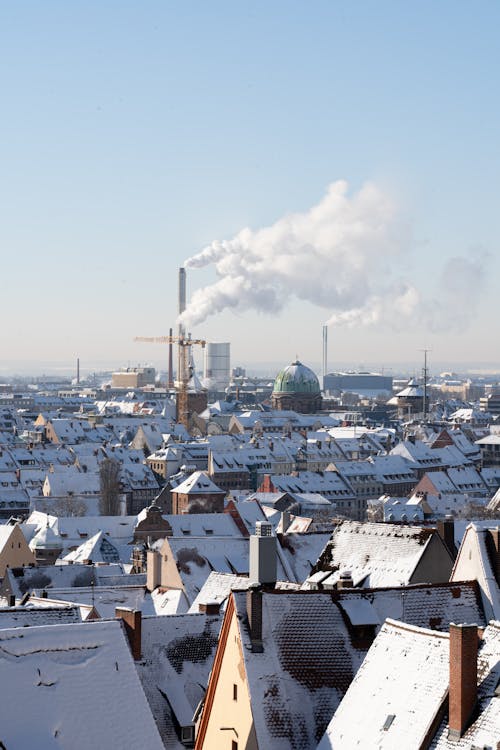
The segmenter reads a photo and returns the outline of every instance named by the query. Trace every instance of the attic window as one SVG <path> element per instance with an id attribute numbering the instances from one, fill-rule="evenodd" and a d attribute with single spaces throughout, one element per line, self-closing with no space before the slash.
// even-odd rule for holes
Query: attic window
<path id="1" fill-rule="evenodd" d="M 183 743 L 186 742 L 193 742 L 194 740 L 194 726 L 185 726 L 181 728 L 181 740 Z"/>
<path id="2" fill-rule="evenodd" d="M 186 535 L 190 535 L 190 529 L 181 529 L 183 534 L 183 535 L 188 536 Z"/>
<path id="3" fill-rule="evenodd" d="M 391 714 L 389 715 L 388 715 L 383 726 L 383 730 L 386 731 L 389 729 L 393 722 L 395 718 L 395 714 Z"/>

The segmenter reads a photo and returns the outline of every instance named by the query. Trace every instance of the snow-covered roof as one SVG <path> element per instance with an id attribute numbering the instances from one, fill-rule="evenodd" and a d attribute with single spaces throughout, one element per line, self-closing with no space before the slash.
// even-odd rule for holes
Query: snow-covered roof
<path id="1" fill-rule="evenodd" d="M 293 748 L 299 750 L 314 748 L 359 667 L 366 652 L 365 648 L 353 646 L 346 624 L 338 607 L 324 594 L 264 593 L 262 597 L 262 631 L 263 653 L 253 653 L 246 623 L 246 593 L 233 593 L 238 621 L 258 748 Z"/>
<path id="2" fill-rule="evenodd" d="M 377 631 L 387 618 L 401 620 L 413 626 L 448 632 L 451 622 L 473 622 L 481 626 L 487 625 L 478 585 L 476 581 L 452 583 L 432 584 L 421 584 L 399 587 L 356 590 L 338 590 L 330 593 L 334 600 L 346 611 L 352 624 L 368 625 L 373 624 L 377 625 Z M 369 605 L 371 608 L 353 610 L 354 603 Z M 351 618 L 351 611 L 356 618 L 356 623 Z"/>
<path id="3" fill-rule="evenodd" d="M 354 586 L 362 584 L 367 587 L 404 585 L 410 583 L 413 574 L 433 534 L 432 530 L 411 526 L 343 521 L 336 528 L 322 555 L 323 563 L 321 567 L 332 571 L 330 578 L 326 579 L 323 583 L 333 586 L 340 577 L 340 571 L 347 570 L 351 572 Z"/>
<path id="4" fill-rule="evenodd" d="M 459 740 L 452 740 L 448 738 L 448 728 L 447 721 L 443 720 L 430 747 L 433 750 L 469 750 L 473 748 L 492 748 L 498 745 L 500 734 L 500 702 L 497 692 L 500 676 L 500 622 L 491 622 L 484 632 L 480 643 L 478 657 L 478 692 L 477 711 L 471 724 L 465 731 Z"/>
<path id="5" fill-rule="evenodd" d="M 200 591 L 194 600 L 189 610 L 189 613 L 198 613 L 200 604 L 214 603 L 223 604 L 227 599 L 232 590 L 242 590 L 253 587 L 254 583 L 246 576 L 240 576 L 228 573 L 221 573 L 213 571 L 209 575 Z"/>
<path id="6" fill-rule="evenodd" d="M 171 750 L 181 750 L 185 747 L 180 741 L 177 728 L 193 725 L 193 716 L 198 705 L 204 694 L 218 641 L 221 618 L 217 616 L 207 616 L 198 614 L 142 618 L 142 660 L 136 664 L 139 676 L 165 746 Z"/>
<path id="7" fill-rule="evenodd" d="M 165 750 L 139 680 L 124 631 L 119 621 L 103 622 L 0 630 L 0 687 L 2 694 L 0 705 L 1 740 L 6 747 L 50 749 L 65 748 L 79 749 L 113 747 L 146 747 L 150 750 Z"/>
<path id="8" fill-rule="evenodd" d="M 77 606 L 61 604 L 59 607 L 44 607 L 36 608 L 24 606 L 3 608 L 0 609 L 0 629 L 48 625 L 56 625 L 68 623 L 74 623 L 82 621 L 79 608 Z"/>
<path id="9" fill-rule="evenodd" d="M 488 528 L 471 523 L 467 528 L 464 536 L 449 580 L 454 581 L 469 579 L 476 579 L 479 585 L 487 619 L 500 619 L 500 590 L 488 550 L 488 544 L 487 540 Z M 491 528 L 494 522 L 489 522 Z"/>
<path id="10" fill-rule="evenodd" d="M 175 487 L 175 492 L 181 494 L 216 494 L 226 494 L 225 490 L 220 489 L 208 476 L 204 471 L 196 471 L 191 474 L 180 484 Z"/>
<path id="11" fill-rule="evenodd" d="M 371 647 L 363 663 L 329 725 L 325 734 L 318 746 L 318 750 L 331 750 L 339 748 L 414 748 L 421 747 L 431 724 L 448 690 L 449 652 L 449 635 L 411 626 L 392 620 L 387 620 Z M 362 720 L 358 721 L 352 718 L 359 715 L 362 706 Z"/>
<path id="12" fill-rule="evenodd" d="M 146 615 L 152 615 L 156 613 L 152 603 L 151 598 L 144 585 L 112 586 L 101 585 L 99 586 L 83 586 L 68 588 L 54 588 L 50 590 L 51 597 L 60 601 L 65 601 L 77 605 L 94 606 L 102 620 L 115 617 L 115 608 L 119 607 L 140 610 Z"/>

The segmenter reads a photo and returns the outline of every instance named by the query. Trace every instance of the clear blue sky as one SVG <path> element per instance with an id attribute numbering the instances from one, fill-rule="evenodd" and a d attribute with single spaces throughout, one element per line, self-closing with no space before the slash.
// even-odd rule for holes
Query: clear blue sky
<path id="1" fill-rule="evenodd" d="M 254 229 L 273 223 L 289 211 L 306 211 L 321 199 L 329 183 L 345 178 L 354 193 L 368 180 L 390 194 L 409 229 L 407 277 L 421 288 L 431 287 L 445 259 L 479 249 L 490 253 L 475 313 L 451 332 L 433 333 L 422 324 L 394 331 L 386 326 L 331 330 L 331 362 L 374 363 L 414 361 L 421 346 L 430 346 L 437 362 L 500 362 L 497 332 L 500 222 L 498 181 L 500 158 L 500 5 L 496 2 L 306 2 L 147 2 L 36 1 L 0 5 L 0 87 L 2 98 L 0 127 L 1 371 L 23 362 L 71 362 L 79 355 L 83 364 L 159 361 L 163 351 L 131 342 L 134 335 L 162 335 L 175 323 L 177 266 L 213 240 L 229 239 L 246 225 Z M 321 324 L 328 316 L 324 310 L 293 298 L 281 315 L 225 312 L 198 326 L 194 333 L 216 341 L 231 340 L 234 364 L 267 361 L 288 362 L 297 352 L 306 363 L 321 360 Z M 190 273 L 190 290 L 214 280 L 212 269 Z M 467 310 L 469 289 L 458 287 L 456 305 Z"/>

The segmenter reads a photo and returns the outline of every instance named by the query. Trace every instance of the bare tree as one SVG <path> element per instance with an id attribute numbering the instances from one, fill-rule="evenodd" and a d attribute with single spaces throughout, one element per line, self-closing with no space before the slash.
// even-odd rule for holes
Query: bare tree
<path id="1" fill-rule="evenodd" d="M 119 515 L 120 478 L 120 463 L 115 459 L 105 458 L 100 465 L 100 498 L 99 507 L 101 515 Z"/>

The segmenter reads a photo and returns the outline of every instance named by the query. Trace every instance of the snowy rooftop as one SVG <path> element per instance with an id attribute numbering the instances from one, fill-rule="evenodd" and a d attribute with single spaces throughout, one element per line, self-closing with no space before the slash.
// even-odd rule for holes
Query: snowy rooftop
<path id="1" fill-rule="evenodd" d="M 262 748 L 293 748 L 299 750 L 314 748 L 360 665 L 367 650 L 354 647 L 339 609 L 326 594 L 311 594 L 279 593 L 263 595 L 263 653 L 252 653 L 246 622 L 246 594 L 235 593 L 236 614 L 240 622 L 240 631 L 258 746 Z"/>
<path id="2" fill-rule="evenodd" d="M 221 621 L 219 617 L 208 617 L 204 615 L 179 615 L 167 617 L 154 617 L 142 618 L 142 660 L 136 664 L 138 673 L 162 738 L 168 750 L 180 750 L 185 747 L 180 743 L 178 727 L 192 725 L 195 711 L 204 694 L 216 649 Z M 149 747 L 142 743 L 138 747 Z"/>
<path id="3" fill-rule="evenodd" d="M 326 548 L 323 569 L 329 569 L 333 572 L 327 581 L 333 585 L 339 577 L 342 569 L 349 569 L 355 586 L 362 583 L 366 586 L 391 586 L 408 584 L 424 552 L 432 534 L 431 530 L 410 526 L 403 526 L 388 524 L 364 523 L 353 521 L 343 521 L 335 530 Z"/>
<path id="4" fill-rule="evenodd" d="M 120 622 L 47 626 L 0 631 L 0 683 L 2 694 L 0 705 L 1 740 L 6 748 L 36 748 L 40 750 L 79 749 L 113 747 L 146 747 L 150 750 L 163 750 L 163 746 L 139 680 L 126 638 Z"/>
<path id="5" fill-rule="evenodd" d="M 372 749 L 421 747 L 430 725 L 447 692 L 448 686 L 448 662 L 449 636 L 445 634 L 416 628 L 391 620 L 387 620 L 369 651 L 363 663 L 329 725 L 327 732 L 318 746 L 318 750 L 331 750 L 338 748 L 368 748 Z M 353 720 L 359 713 L 361 705 L 363 717 L 362 722 Z"/>

